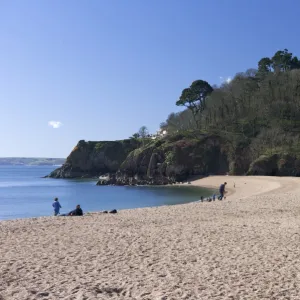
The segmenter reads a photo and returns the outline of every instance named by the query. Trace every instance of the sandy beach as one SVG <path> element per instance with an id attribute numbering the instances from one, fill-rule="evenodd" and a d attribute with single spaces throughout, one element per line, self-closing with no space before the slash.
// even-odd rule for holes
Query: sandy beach
<path id="1" fill-rule="evenodd" d="M 300 178 L 214 176 L 194 181 L 194 185 L 217 187 L 223 182 L 227 182 L 228 194 L 226 200 L 202 203 L 198 202 L 181 205 L 119 211 L 116 215 L 96 213 L 80 217 L 51 217 L 6 221 L 0 222 L 0 300 L 62 299 L 75 300 L 100 299 L 158 299 L 162 300 L 183 299 L 300 299 Z"/>

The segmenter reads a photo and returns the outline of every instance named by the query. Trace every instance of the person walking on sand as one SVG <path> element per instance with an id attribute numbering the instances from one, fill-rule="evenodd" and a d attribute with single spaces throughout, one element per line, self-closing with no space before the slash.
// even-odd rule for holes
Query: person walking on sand
<path id="1" fill-rule="evenodd" d="M 224 182 L 224 184 L 221 184 L 219 189 L 220 195 L 218 198 L 220 200 L 222 200 L 224 196 L 225 191 L 225 187 L 227 183 L 228 182 Z"/>
<path id="2" fill-rule="evenodd" d="M 52 205 L 54 209 L 54 216 L 55 216 L 59 215 L 61 206 L 58 200 L 58 198 L 56 198 L 55 197 L 54 202 Z"/>

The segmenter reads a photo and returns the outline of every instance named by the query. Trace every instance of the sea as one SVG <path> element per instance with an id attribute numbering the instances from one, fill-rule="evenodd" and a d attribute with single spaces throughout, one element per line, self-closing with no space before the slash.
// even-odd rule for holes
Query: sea
<path id="1" fill-rule="evenodd" d="M 104 210 L 121 209 L 127 209 L 158 206 L 165 205 L 173 205 L 187 203 L 199 200 L 201 196 L 206 197 L 211 196 L 214 192 L 213 190 L 185 185 L 186 186 L 96 186 L 96 180 L 76 179 L 61 179 L 41 178 L 54 170 L 58 166 L 0 166 L 0 220 L 47 216 L 51 216 L 53 213 L 52 205 L 54 197 L 58 197 L 62 207 L 61 213 L 66 213 L 74 209 L 77 204 L 80 204 L 84 212 L 91 212 Z"/>

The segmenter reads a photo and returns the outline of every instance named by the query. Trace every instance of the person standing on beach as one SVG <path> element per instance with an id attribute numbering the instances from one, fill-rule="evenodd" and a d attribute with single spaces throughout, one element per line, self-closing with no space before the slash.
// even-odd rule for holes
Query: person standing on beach
<path id="1" fill-rule="evenodd" d="M 227 183 L 228 182 L 224 182 L 224 184 L 221 184 L 219 189 L 220 195 L 218 198 L 220 200 L 222 200 L 224 196 L 225 191 L 225 187 Z"/>
<path id="2" fill-rule="evenodd" d="M 54 216 L 57 216 L 60 212 L 61 205 L 60 204 L 57 197 L 56 199 L 55 197 L 54 202 L 52 205 L 54 209 Z"/>

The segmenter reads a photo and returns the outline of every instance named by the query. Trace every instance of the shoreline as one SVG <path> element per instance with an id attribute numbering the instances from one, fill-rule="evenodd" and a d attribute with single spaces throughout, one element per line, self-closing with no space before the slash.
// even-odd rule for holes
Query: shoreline
<path id="1" fill-rule="evenodd" d="M 173 188 L 177 187 L 192 188 L 202 188 L 206 189 L 211 190 L 212 194 L 215 190 L 217 196 L 220 184 L 224 182 L 229 178 L 235 181 L 239 181 L 240 178 L 243 181 L 248 181 L 245 179 L 250 178 L 260 179 L 269 178 L 268 176 L 241 176 L 219 175 L 210 175 L 212 176 L 202 177 L 198 179 L 190 180 L 181 183 L 162 185 L 127 185 L 121 186 L 109 185 L 107 186 L 124 187 L 153 187 L 166 188 L 164 187 Z M 141 207 L 131 208 L 117 209 L 118 213 L 119 212 L 126 210 L 147 209 L 164 207 L 173 206 L 173 205 L 177 206 L 200 202 L 200 194 L 198 199 L 190 202 L 186 202 L 175 204 Z M 6 219 L 0 220 L 0 225 L 2 222 L 17 221 L 21 220 L 38 219 L 42 219 L 53 218 L 53 215 L 46 215 L 44 216 L 37 216 L 20 218 Z M 228 188 L 230 180 L 229 180 L 225 190 L 225 195 L 227 201 L 233 198 L 227 199 L 227 197 L 235 195 L 236 189 L 232 187 Z M 84 215 L 98 214 L 102 214 L 102 211 L 98 210 L 94 211 L 87 211 Z M 209 196 L 204 196 L 204 203 Z M 269 177 L 271 178 L 284 178 L 286 177 Z M 81 178 L 80 180 L 85 180 Z"/>
<path id="2" fill-rule="evenodd" d="M 299 242 L 300 214 L 300 178 L 294 177 L 210 176 L 193 182 L 189 186 L 212 187 L 216 188 L 225 180 L 228 184 L 226 200 L 211 202 L 193 202 L 186 204 L 121 210 L 116 215 L 95 213 L 81 217 L 60 218 L 48 217 L 12 220 L 0 222 L 0 273 L 0 299 L 9 300 L 26 299 L 31 300 L 40 299 L 55 300 L 106 299 L 135 300 L 170 299 L 214 299 L 218 300 L 229 299 L 299 299 L 300 287 L 298 278 L 300 259 Z"/>
<path id="3" fill-rule="evenodd" d="M 155 189 L 160 188 L 164 189 L 167 188 L 174 189 L 181 188 L 186 190 L 186 193 L 183 193 L 181 202 L 176 202 L 168 204 L 163 203 L 150 206 L 146 206 L 124 208 L 120 209 L 118 207 L 112 206 L 111 209 L 117 209 L 118 212 L 125 210 L 130 210 L 146 208 L 158 207 L 174 205 L 182 205 L 199 201 L 201 195 L 205 195 L 204 196 L 204 200 L 214 194 L 215 189 L 211 187 L 206 187 L 198 186 L 191 184 L 170 184 L 168 185 L 137 185 L 119 186 L 115 186 L 111 185 L 108 187 L 125 188 L 142 188 L 149 189 L 153 188 Z M 0 223 L 3 222 L 33 219 L 38 219 L 51 218 L 54 216 L 51 214 L 46 214 L 42 215 L 36 215 L 20 217 L 3 218 L 5 219 L 0 218 Z M 192 195 L 189 196 L 189 200 L 186 200 L 185 195 L 189 195 L 189 194 L 188 189 L 192 189 L 196 192 L 199 188 L 204 193 L 199 192 L 197 198 L 191 199 Z M 98 209 L 96 210 L 89 210 L 85 211 L 84 215 L 89 214 L 99 214 L 108 209 Z M 172 198 L 170 196 L 165 195 L 166 199 Z M 79 181 L 84 180 L 83 178 Z"/>
<path id="4" fill-rule="evenodd" d="M 298 177 L 290 177 L 256 176 L 232 176 L 228 175 L 224 176 L 220 175 L 216 175 L 214 176 L 210 176 L 192 181 L 191 180 L 191 185 L 195 186 L 218 189 L 221 183 L 228 182 L 225 189 L 227 192 L 225 197 L 232 196 L 229 200 L 233 200 L 239 198 L 245 198 L 257 195 L 268 193 L 280 188 L 283 182 L 289 181 L 289 179 L 300 180 Z M 266 186 L 261 185 L 262 181 L 266 183 Z M 252 186 L 248 189 L 247 183 Z"/>

